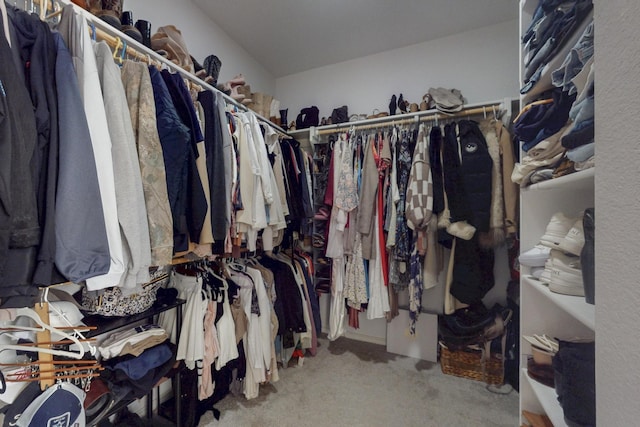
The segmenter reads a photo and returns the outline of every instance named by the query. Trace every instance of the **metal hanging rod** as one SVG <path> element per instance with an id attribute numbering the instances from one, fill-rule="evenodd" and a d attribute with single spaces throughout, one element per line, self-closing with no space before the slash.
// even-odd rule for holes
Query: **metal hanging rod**
<path id="1" fill-rule="evenodd" d="M 171 70 L 181 74 L 182 76 L 203 88 L 223 96 L 227 104 L 231 104 L 243 111 L 251 111 L 259 120 L 275 129 L 281 135 L 291 139 L 291 135 L 283 129 L 266 118 L 254 112 L 244 105 L 218 89 L 205 82 L 193 74 L 130 37 L 98 18 L 86 10 L 73 3 L 69 0 L 52 0 L 52 3 L 57 3 L 62 5 L 61 9 L 65 6 L 71 4 L 76 12 L 83 14 L 90 24 L 90 28 L 95 27 L 97 38 L 106 42 L 114 49 L 118 44 L 118 38 L 122 41 L 126 41 L 126 54 L 131 56 L 138 60 L 149 63 L 151 65 L 164 66 Z M 39 5 L 46 5 L 50 2 L 46 0 L 33 0 L 33 2 Z M 62 11 L 56 11 L 48 17 L 56 16 Z M 40 16 L 45 18 L 46 10 Z"/>
<path id="2" fill-rule="evenodd" d="M 441 119 L 446 120 L 457 117 L 461 117 L 482 114 L 493 116 L 497 112 L 505 109 L 510 111 L 510 105 L 505 105 L 513 100 L 508 99 L 500 101 L 492 101 L 487 103 L 473 104 L 468 106 L 459 112 L 451 113 L 445 113 L 435 109 L 413 113 L 410 113 L 356 121 L 324 126 L 315 127 L 317 135 L 333 134 L 353 127 L 359 130 L 373 129 L 385 126 L 390 126 L 410 124 L 414 124 L 426 121 L 437 121 Z"/>

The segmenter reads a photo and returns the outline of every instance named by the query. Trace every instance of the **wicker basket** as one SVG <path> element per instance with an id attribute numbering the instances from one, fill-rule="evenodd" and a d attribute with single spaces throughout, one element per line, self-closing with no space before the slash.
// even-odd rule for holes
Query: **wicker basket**
<path id="1" fill-rule="evenodd" d="M 500 358 L 500 355 L 492 354 L 490 358 L 485 362 L 484 373 L 481 361 L 482 351 L 478 349 L 470 349 L 455 351 L 450 350 L 440 341 L 440 363 L 442 371 L 445 374 L 486 382 L 488 384 L 504 384 L 503 362 Z"/>

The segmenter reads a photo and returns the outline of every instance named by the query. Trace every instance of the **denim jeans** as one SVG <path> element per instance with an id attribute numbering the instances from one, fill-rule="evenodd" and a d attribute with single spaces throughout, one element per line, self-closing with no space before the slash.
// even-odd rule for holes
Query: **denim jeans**
<path id="1" fill-rule="evenodd" d="M 575 85 L 572 82 L 573 78 L 583 69 L 585 63 L 593 56 L 594 50 L 594 29 L 592 21 L 585 29 L 582 35 L 576 44 L 568 54 L 563 63 L 558 69 L 552 72 L 552 82 L 554 86 L 561 87 L 566 91 L 572 93 L 576 91 Z"/>

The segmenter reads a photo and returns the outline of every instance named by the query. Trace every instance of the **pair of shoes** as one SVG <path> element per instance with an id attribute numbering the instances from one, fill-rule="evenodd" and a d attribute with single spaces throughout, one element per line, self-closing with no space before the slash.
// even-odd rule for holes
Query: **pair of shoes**
<path id="1" fill-rule="evenodd" d="M 568 217 L 563 212 L 559 212 L 553 215 L 545 230 L 545 234 L 541 237 L 540 242 L 543 245 L 557 249 L 562 241 L 566 236 L 576 221 L 576 219 Z"/>
<path id="2" fill-rule="evenodd" d="M 144 44 L 143 36 L 141 32 L 134 24 L 133 16 L 133 12 L 129 11 L 123 11 L 121 18 L 121 23 L 122 25 L 121 30 L 122 32 L 140 43 Z"/>
<path id="3" fill-rule="evenodd" d="M 367 119 L 379 118 L 388 116 L 390 114 L 386 112 L 381 112 L 377 109 L 374 109 L 371 115 L 366 116 Z"/>
<path id="4" fill-rule="evenodd" d="M 552 251 L 552 260 L 548 284 L 551 291 L 559 294 L 578 296 L 584 296 L 584 289 L 580 259 L 579 257 L 564 254 L 559 251 Z"/>

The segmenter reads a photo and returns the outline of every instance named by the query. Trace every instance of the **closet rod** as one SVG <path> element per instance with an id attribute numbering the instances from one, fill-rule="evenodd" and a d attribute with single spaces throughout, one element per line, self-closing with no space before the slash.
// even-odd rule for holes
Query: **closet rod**
<path id="1" fill-rule="evenodd" d="M 94 24 L 96 28 L 96 36 L 106 41 L 110 46 L 114 47 L 117 43 L 118 36 L 122 40 L 126 40 L 127 46 L 127 53 L 133 51 L 137 51 L 134 56 L 144 62 L 148 62 L 148 57 L 172 70 L 174 70 L 179 73 L 184 77 L 197 84 L 203 88 L 222 95 L 228 104 L 232 104 L 236 107 L 244 111 L 251 111 L 259 120 L 275 129 L 278 133 L 287 138 L 293 138 L 285 130 L 270 121 L 266 118 L 252 111 L 246 106 L 227 95 L 215 87 L 210 85 L 180 66 L 174 63 L 130 37 L 96 17 L 88 11 L 80 7 L 69 0 L 53 0 L 65 6 L 71 4 L 77 13 L 82 13 L 89 22 Z M 39 5 L 45 0 L 32 0 Z M 101 37 L 106 35 L 110 37 Z"/>
<path id="2" fill-rule="evenodd" d="M 455 113 L 445 113 L 438 110 L 430 110 L 414 113 L 410 113 L 399 115 L 387 116 L 380 118 L 341 123 L 340 124 L 324 126 L 316 128 L 317 135 L 321 135 L 332 134 L 354 127 L 359 130 L 379 128 L 379 127 L 393 125 L 415 124 L 425 120 L 434 120 L 439 119 L 446 120 L 451 118 L 481 114 L 487 114 L 487 116 L 493 116 L 495 107 L 495 112 L 506 109 L 504 102 L 497 101 L 484 104 L 480 104 L 474 105 Z"/>

